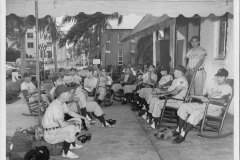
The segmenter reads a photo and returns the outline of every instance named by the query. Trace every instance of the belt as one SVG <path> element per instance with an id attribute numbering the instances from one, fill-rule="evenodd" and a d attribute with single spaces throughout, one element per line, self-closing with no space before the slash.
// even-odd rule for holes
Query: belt
<path id="1" fill-rule="evenodd" d="M 204 70 L 204 68 L 199 68 L 201 69 L 197 69 L 197 71 Z"/>
<path id="2" fill-rule="evenodd" d="M 50 128 L 44 128 L 45 131 L 48 131 L 58 129 L 60 127 L 54 127 Z"/>

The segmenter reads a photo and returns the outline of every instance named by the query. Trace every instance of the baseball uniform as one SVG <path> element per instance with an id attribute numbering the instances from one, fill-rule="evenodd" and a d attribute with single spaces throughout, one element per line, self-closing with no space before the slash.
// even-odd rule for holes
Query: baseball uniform
<path id="1" fill-rule="evenodd" d="M 112 81 L 112 80 L 110 76 L 105 76 L 107 77 L 100 76 L 99 85 L 98 92 L 99 94 L 98 99 L 100 100 L 104 100 L 105 96 L 106 96 L 106 92 L 105 85 L 111 85 Z"/>
<path id="2" fill-rule="evenodd" d="M 171 86 L 168 88 L 168 92 L 172 91 L 180 87 L 182 88 L 180 92 L 176 95 L 173 96 L 173 98 L 182 99 L 185 97 L 188 89 L 188 82 L 187 80 L 184 76 L 177 79 L 174 79 Z M 160 117 L 161 113 L 161 108 L 162 110 L 165 100 L 159 100 L 159 99 L 155 97 L 151 99 L 149 107 L 149 111 L 148 112 L 152 114 L 153 117 Z M 171 107 L 178 108 L 183 102 L 184 101 L 173 100 L 169 99 L 168 101 L 167 99 L 167 103 L 166 105 Z"/>
<path id="3" fill-rule="evenodd" d="M 69 111 L 66 105 L 66 103 L 62 104 L 56 99 L 50 104 L 45 113 L 42 120 L 42 125 L 44 129 L 51 129 L 49 130 L 44 130 L 44 139 L 47 143 L 52 144 L 54 144 L 65 141 L 69 143 L 71 143 L 75 141 L 75 135 L 77 131 L 81 132 L 81 127 L 73 125 L 69 125 L 65 127 L 61 127 L 57 121 L 57 120 L 61 119 L 64 120 L 64 114 L 69 112 L 67 111 Z M 72 119 L 69 120 L 77 120 L 81 125 L 81 119 L 79 118 L 74 118 Z"/>
<path id="4" fill-rule="evenodd" d="M 21 85 L 21 91 L 27 90 L 29 92 L 36 91 L 37 89 L 35 85 L 31 82 L 27 83 L 24 81 Z M 31 96 L 29 99 L 29 103 L 33 102 L 38 100 L 38 95 L 37 93 L 32 95 Z M 41 94 L 41 96 L 43 100 L 44 101 L 48 104 L 50 104 L 50 103 L 46 95 L 45 94 Z"/>
<path id="5" fill-rule="evenodd" d="M 177 114 L 181 119 L 186 120 L 187 118 L 187 122 L 195 126 L 196 125 L 199 123 L 202 118 L 203 118 L 206 105 L 206 103 L 183 103 L 178 110 Z M 231 86 L 227 84 L 222 84 L 224 85 L 217 85 L 208 90 L 208 98 L 210 98 L 221 99 L 223 96 L 230 95 L 228 94 L 232 95 L 232 90 Z M 217 117 L 221 115 L 222 111 L 222 107 L 217 105 L 209 104 L 207 112 L 207 115 L 215 116 Z"/>
<path id="6" fill-rule="evenodd" d="M 206 62 L 205 58 L 203 64 L 199 67 L 196 73 L 195 79 L 194 79 L 190 93 L 193 95 L 203 95 L 203 89 L 205 84 L 206 76 L 206 71 L 204 70 L 205 60 Z M 203 47 L 199 46 L 194 52 L 193 49 L 189 50 L 186 56 L 186 58 L 189 58 L 188 67 L 191 69 L 193 69 L 197 64 L 200 60 L 200 56 L 207 55 L 207 53 L 205 49 Z M 193 77 L 193 73 L 187 72 L 186 77 L 192 79 Z"/>

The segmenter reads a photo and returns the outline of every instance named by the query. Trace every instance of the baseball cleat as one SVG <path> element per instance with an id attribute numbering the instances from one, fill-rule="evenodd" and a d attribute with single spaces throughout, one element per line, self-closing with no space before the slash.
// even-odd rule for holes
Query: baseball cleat
<path id="1" fill-rule="evenodd" d="M 74 146 L 71 144 L 69 149 L 72 150 L 80 149 L 83 148 L 83 145 L 74 144 L 76 145 Z"/>
<path id="2" fill-rule="evenodd" d="M 172 142 L 172 143 L 177 144 L 179 144 L 183 142 L 184 140 L 185 142 L 185 137 L 183 137 L 180 135 L 176 137 Z"/>
<path id="3" fill-rule="evenodd" d="M 66 155 L 63 150 L 62 157 L 72 159 L 80 158 L 78 157 L 80 156 L 74 153 L 69 150 L 68 151 Z"/>

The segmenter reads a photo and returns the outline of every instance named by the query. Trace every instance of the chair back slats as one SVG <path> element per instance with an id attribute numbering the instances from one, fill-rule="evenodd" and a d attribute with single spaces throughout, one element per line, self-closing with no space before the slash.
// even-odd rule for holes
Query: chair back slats
<path id="1" fill-rule="evenodd" d="M 53 84 L 44 84 L 42 85 L 47 94 L 51 101 L 51 103 L 54 99 L 54 98 L 50 93 L 51 89 L 53 88 Z"/>

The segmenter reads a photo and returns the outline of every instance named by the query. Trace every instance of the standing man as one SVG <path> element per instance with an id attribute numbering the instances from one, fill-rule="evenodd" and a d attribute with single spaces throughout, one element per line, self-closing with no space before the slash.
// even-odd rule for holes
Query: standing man
<path id="1" fill-rule="evenodd" d="M 44 139 L 47 143 L 51 144 L 55 144 L 60 142 L 64 142 L 63 147 L 63 151 L 62 155 L 64 158 L 68 158 L 72 159 L 75 158 L 79 158 L 79 156 L 69 150 L 79 149 L 83 147 L 82 145 L 79 145 L 75 143 L 75 137 L 77 130 L 80 132 L 80 130 L 78 126 L 81 125 L 81 119 L 84 119 L 87 126 L 88 127 L 89 127 L 89 123 L 87 119 L 84 117 L 72 111 L 67 108 L 66 102 L 69 101 L 72 96 L 72 88 L 69 88 L 64 85 L 59 85 L 55 90 L 55 94 L 57 97 L 49 106 L 46 111 L 43 117 L 42 124 L 42 125 L 44 129 Z M 64 114 L 68 114 L 72 117 L 75 117 L 67 121 L 64 120 Z"/>
<path id="2" fill-rule="evenodd" d="M 198 36 L 193 36 L 191 40 L 191 44 L 193 48 L 189 50 L 186 56 L 189 60 L 188 64 L 187 65 L 187 72 L 188 70 L 186 77 L 190 77 L 193 78 L 193 74 L 195 70 L 196 71 L 196 75 L 194 81 L 192 85 L 191 92 L 189 93 L 196 95 L 203 95 L 203 89 L 205 84 L 206 76 L 206 71 L 204 70 L 205 58 L 207 54 L 206 50 L 203 47 L 199 46 L 200 40 Z"/>

